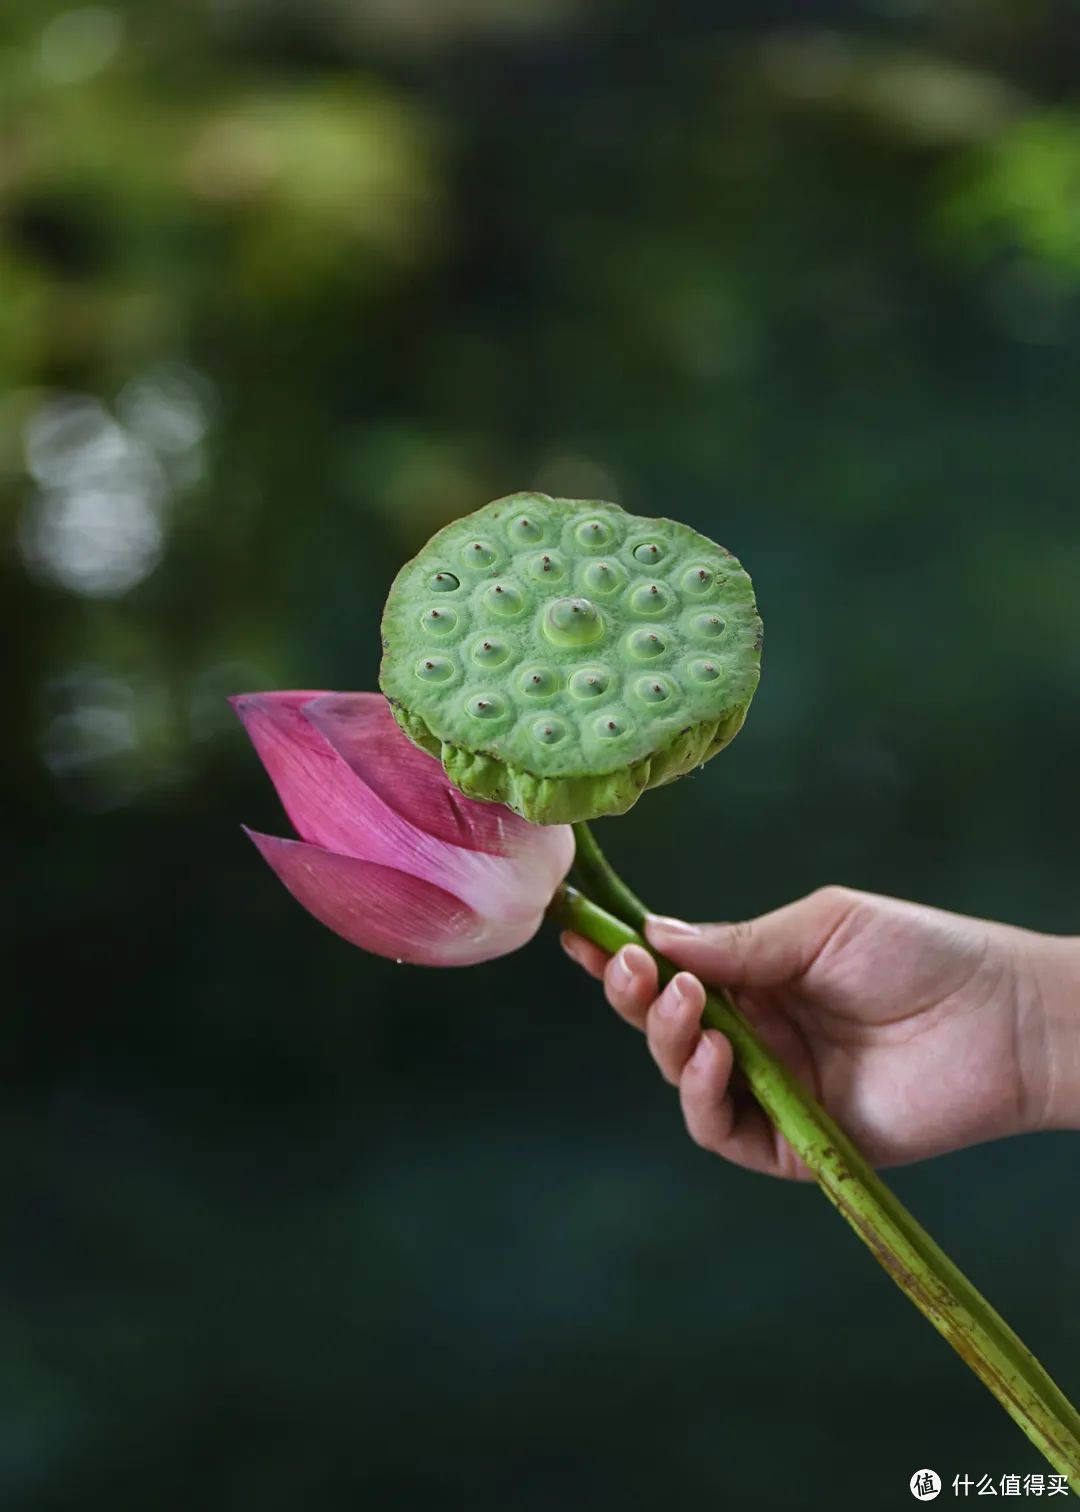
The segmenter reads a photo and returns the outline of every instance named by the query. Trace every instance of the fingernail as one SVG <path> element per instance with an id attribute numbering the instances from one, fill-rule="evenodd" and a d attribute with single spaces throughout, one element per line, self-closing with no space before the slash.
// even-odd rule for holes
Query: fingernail
<path id="1" fill-rule="evenodd" d="M 571 935 L 564 933 L 560 937 L 560 943 L 565 952 L 575 963 L 580 964 L 580 961 L 576 945 Z"/>
<path id="2" fill-rule="evenodd" d="M 681 920 L 666 916 L 650 916 L 648 924 L 657 930 L 671 937 L 690 937 L 699 935 L 700 931 L 697 926 Z"/>
<path id="3" fill-rule="evenodd" d="M 625 958 L 624 952 L 620 951 L 614 958 L 611 970 L 613 986 L 618 989 L 623 989 L 629 986 L 633 979 L 633 973 Z"/>
<path id="4" fill-rule="evenodd" d="M 690 1064 L 698 1071 L 705 1071 L 712 1063 L 715 1052 L 715 1047 L 706 1035 L 702 1035 L 694 1052 Z"/>
<path id="5" fill-rule="evenodd" d="M 661 1018 L 668 1019 L 676 1016 L 686 999 L 686 994 L 680 982 L 680 978 L 676 975 L 663 991 L 656 1005 L 656 1011 Z"/>

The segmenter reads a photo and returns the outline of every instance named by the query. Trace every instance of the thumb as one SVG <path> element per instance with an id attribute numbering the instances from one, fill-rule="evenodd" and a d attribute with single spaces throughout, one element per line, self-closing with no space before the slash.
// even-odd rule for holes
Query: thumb
<path id="1" fill-rule="evenodd" d="M 655 915 L 646 920 L 645 933 L 651 945 L 684 969 L 715 985 L 747 988 L 777 986 L 803 975 L 858 904 L 860 894 L 842 887 L 824 887 L 795 902 L 748 921 L 734 923 L 694 924 Z"/>

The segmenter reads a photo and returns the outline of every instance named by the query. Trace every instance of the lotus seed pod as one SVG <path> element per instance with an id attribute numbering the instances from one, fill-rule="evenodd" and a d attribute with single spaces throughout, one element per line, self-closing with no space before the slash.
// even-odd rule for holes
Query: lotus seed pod
<path id="1" fill-rule="evenodd" d="M 730 553 L 680 522 L 632 516 L 613 504 L 524 493 L 500 499 L 440 530 L 394 580 L 384 611 L 381 686 L 401 727 L 417 745 L 439 758 L 452 782 L 469 797 L 501 802 L 534 823 L 560 823 L 625 812 L 646 789 L 674 780 L 719 752 L 739 730 L 758 682 L 762 632 L 749 577 Z"/>

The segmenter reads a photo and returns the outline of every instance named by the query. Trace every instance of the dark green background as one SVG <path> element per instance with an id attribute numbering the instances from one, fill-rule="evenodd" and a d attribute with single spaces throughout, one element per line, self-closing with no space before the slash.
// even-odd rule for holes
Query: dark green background
<path id="1" fill-rule="evenodd" d="M 1080 29 L 1073 5 L 1003 0 L 784 5 L 612 0 L 149 0 L 67 12 L 41 0 L 6 0 L 0 38 L 0 459 L 11 674 L 4 754 L 18 989 L 4 1016 L 1 1504 L 35 1512 L 495 1508 L 904 1507 L 909 1475 L 1039 1470 L 1036 1455 L 816 1194 L 731 1170 L 693 1148 L 642 1047 L 544 935 L 516 959 L 443 975 L 362 957 L 300 913 L 242 838 L 240 821 L 282 831 L 276 800 L 223 697 L 243 687 L 374 687 L 381 601 L 395 569 L 441 523 L 498 495 L 533 486 L 680 517 L 735 550 L 754 576 L 767 629 L 764 679 L 744 734 L 717 762 L 598 831 L 637 888 L 668 912 L 738 918 L 836 880 L 1055 931 L 1077 930 L 1080 706 Z M 1056 1135 L 977 1149 L 894 1175 L 902 1195 L 1076 1396 L 1080 1394 L 1077 1137 Z"/>

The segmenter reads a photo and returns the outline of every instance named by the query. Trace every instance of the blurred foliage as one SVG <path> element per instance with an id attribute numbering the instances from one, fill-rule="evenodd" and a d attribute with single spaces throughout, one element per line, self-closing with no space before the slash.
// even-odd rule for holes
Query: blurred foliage
<path id="1" fill-rule="evenodd" d="M 655 795 L 602 836 L 638 887 L 672 912 L 745 915 L 834 879 L 1049 929 L 1076 930 L 1080 528 L 1075 431 L 1080 375 L 1080 38 L 1072 5 L 901 0 L 789 7 L 658 0 L 220 0 L 197 6 L 8 0 L 0 24 L 0 481 L 14 668 L 5 775 L 18 858 L 10 913 L 18 991 L 9 1015 L 1 1496 L 15 1509 L 606 1507 L 908 1505 L 908 1475 L 1038 1469 L 1033 1455 L 812 1192 L 783 1189 L 699 1157 L 641 1051 L 544 939 L 523 959 L 435 977 L 359 957 L 296 910 L 241 839 L 239 821 L 281 829 L 273 796 L 222 699 L 243 687 L 373 687 L 382 596 L 400 561 L 444 521 L 506 491 L 536 486 L 680 516 L 737 551 L 755 577 L 768 634 L 764 680 L 745 733 L 705 774 Z M 1077 1395 L 1075 1140 L 1040 1139 L 970 1152 L 895 1177 L 903 1195 Z"/>

